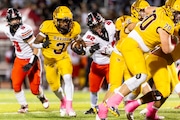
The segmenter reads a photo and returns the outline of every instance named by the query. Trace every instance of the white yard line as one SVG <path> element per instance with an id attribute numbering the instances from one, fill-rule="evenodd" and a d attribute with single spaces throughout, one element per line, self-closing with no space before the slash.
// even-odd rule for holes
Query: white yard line
<path id="1" fill-rule="evenodd" d="M 28 113 L 21 113 L 15 112 L 10 112 L 0 113 L 1 114 L 5 115 L 12 114 L 29 114 L 29 113 L 32 114 L 46 113 L 49 112 L 49 111 L 45 112 L 46 111 L 37 111 L 33 112 L 29 111 Z M 54 113 L 58 113 L 60 111 L 51 111 L 50 112 Z"/>

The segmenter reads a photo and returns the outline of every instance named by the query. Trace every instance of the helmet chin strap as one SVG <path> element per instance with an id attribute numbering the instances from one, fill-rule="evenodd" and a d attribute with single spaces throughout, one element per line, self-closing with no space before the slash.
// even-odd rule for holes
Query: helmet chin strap
<path id="1" fill-rule="evenodd" d="M 109 36 L 107 30 L 103 27 L 101 32 L 103 33 L 100 35 L 99 36 L 98 32 L 91 30 L 92 32 L 102 38 L 103 40 L 108 41 L 109 41 Z"/>
<path id="2" fill-rule="evenodd" d="M 10 31 L 13 36 L 14 36 L 14 35 L 19 27 L 19 26 L 23 24 L 19 23 L 18 24 L 10 25 Z"/>
<path id="3" fill-rule="evenodd" d="M 56 27 L 59 32 L 64 35 L 68 33 L 70 31 L 68 29 L 60 28 L 61 27 Z"/>

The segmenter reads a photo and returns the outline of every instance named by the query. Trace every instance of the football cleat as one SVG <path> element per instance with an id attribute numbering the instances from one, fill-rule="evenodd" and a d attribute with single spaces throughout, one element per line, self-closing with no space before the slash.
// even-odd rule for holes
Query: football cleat
<path id="1" fill-rule="evenodd" d="M 92 109 L 94 108 L 90 108 L 90 109 L 84 112 L 84 114 L 95 114 L 94 110 Z"/>
<path id="2" fill-rule="evenodd" d="M 68 112 L 67 115 L 71 117 L 76 117 L 76 115 L 75 111 L 72 110 Z"/>
<path id="3" fill-rule="evenodd" d="M 99 118 L 98 114 L 97 116 L 96 114 L 96 119 L 94 120 L 108 120 L 106 118 L 104 119 Z"/>
<path id="4" fill-rule="evenodd" d="M 126 113 L 126 116 L 128 120 L 134 120 L 134 118 L 133 113 Z"/>
<path id="5" fill-rule="evenodd" d="M 62 108 L 60 108 L 60 116 L 63 117 L 66 115 L 66 109 Z"/>
<path id="6" fill-rule="evenodd" d="M 148 117 L 146 117 L 145 120 L 163 120 L 164 118 L 163 119 L 159 117 L 152 118 Z"/>
<path id="7" fill-rule="evenodd" d="M 49 103 L 47 98 L 44 96 L 40 97 L 42 96 L 37 96 L 37 97 L 41 102 L 44 108 L 47 109 L 49 107 Z"/>
<path id="8" fill-rule="evenodd" d="M 166 118 L 163 116 L 158 116 L 156 112 L 156 114 L 154 118 L 150 117 L 146 117 L 146 119 L 144 120 L 164 120 Z"/>
<path id="9" fill-rule="evenodd" d="M 163 116 L 157 116 L 157 114 L 155 118 L 157 118 L 159 120 L 164 120 L 166 118 Z"/>
<path id="10" fill-rule="evenodd" d="M 116 108 L 112 106 L 110 107 L 108 107 L 108 109 L 115 117 L 119 117 L 120 115 L 119 110 Z"/>
<path id="11" fill-rule="evenodd" d="M 21 107 L 18 111 L 18 113 L 27 113 L 28 111 L 28 105 L 21 105 Z"/>
<path id="12" fill-rule="evenodd" d="M 148 111 L 146 107 L 145 109 L 141 110 L 140 113 L 142 116 L 146 116 L 146 114 Z M 155 120 L 157 119 L 158 120 L 162 120 L 166 118 L 163 116 L 158 116 L 157 112 L 155 116 Z M 147 118 L 145 119 L 149 119 L 151 118 Z"/>
<path id="13" fill-rule="evenodd" d="M 145 109 L 141 110 L 140 113 L 142 116 L 145 116 L 148 110 L 147 109 L 146 107 Z"/>
<path id="14" fill-rule="evenodd" d="M 94 106 L 96 107 L 92 108 L 94 113 L 97 114 L 98 114 L 99 109 L 98 106 Z"/>

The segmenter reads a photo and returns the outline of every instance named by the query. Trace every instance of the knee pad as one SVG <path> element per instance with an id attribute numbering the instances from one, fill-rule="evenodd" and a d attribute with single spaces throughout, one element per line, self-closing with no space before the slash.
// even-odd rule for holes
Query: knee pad
<path id="1" fill-rule="evenodd" d="M 137 74 L 131 78 L 125 81 L 124 83 L 126 84 L 130 91 L 132 91 L 136 89 L 138 87 L 146 80 L 147 76 L 147 74 L 146 74 L 140 73 L 142 74 Z"/>

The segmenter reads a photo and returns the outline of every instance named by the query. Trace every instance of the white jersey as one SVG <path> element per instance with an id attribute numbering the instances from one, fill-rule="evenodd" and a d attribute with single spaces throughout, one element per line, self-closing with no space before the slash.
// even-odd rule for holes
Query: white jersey
<path id="1" fill-rule="evenodd" d="M 15 53 L 18 58 L 22 59 L 26 59 L 30 58 L 33 54 L 32 48 L 29 45 L 26 41 L 28 39 L 32 36 L 33 36 L 33 32 L 32 28 L 28 25 L 26 24 L 24 24 L 19 27 L 13 37 L 12 33 L 11 35 L 10 28 L 10 27 L 8 24 L 5 28 L 4 32 L 6 35 L 10 40 L 14 46 L 15 48 Z"/>
<path id="2" fill-rule="evenodd" d="M 109 57 L 113 49 L 113 43 L 115 39 L 115 27 L 114 23 L 110 20 L 106 20 L 105 23 L 105 29 L 106 29 L 108 33 L 109 41 L 104 40 L 100 37 L 99 36 L 94 34 L 89 30 L 86 32 L 82 38 L 85 42 L 87 47 L 86 48 L 86 52 L 88 48 L 89 51 L 90 46 L 94 45 L 95 44 L 99 43 L 100 47 L 100 49 L 95 51 L 91 56 L 94 62 L 101 65 L 105 64 L 109 64 L 110 60 L 110 58 Z"/>

